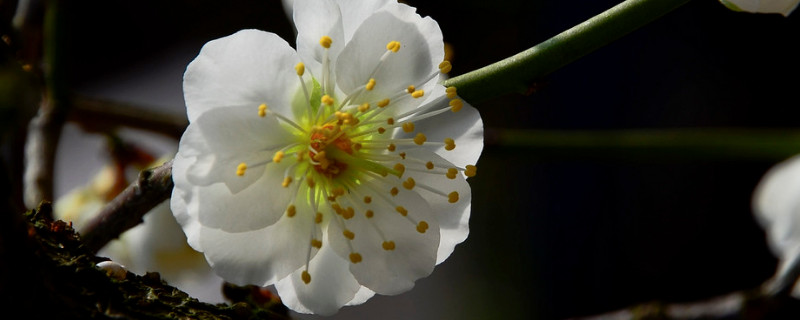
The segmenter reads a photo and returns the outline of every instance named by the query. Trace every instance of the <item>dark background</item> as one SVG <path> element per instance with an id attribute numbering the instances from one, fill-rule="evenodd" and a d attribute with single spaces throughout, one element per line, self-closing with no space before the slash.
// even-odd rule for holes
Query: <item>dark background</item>
<path id="1" fill-rule="evenodd" d="M 480 174 L 472 180 L 473 206 L 470 237 L 429 278 L 418 280 L 416 289 L 396 297 L 376 297 L 361 307 L 345 308 L 335 318 L 432 319 L 476 319 L 497 318 L 556 319 L 601 313 L 648 301 L 689 301 L 755 287 L 770 277 L 777 264 L 764 243 L 764 234 L 751 216 L 750 197 L 762 174 L 779 159 L 704 159 L 688 157 L 640 158 L 590 153 L 552 154 L 488 144 L 478 164 Z M 615 129 L 723 127 L 772 128 L 799 127 L 797 93 L 800 88 L 800 48 L 800 12 L 790 17 L 736 13 L 711 0 L 694 2 L 546 77 L 532 96 L 503 96 L 477 104 L 487 128 L 611 130 Z M 66 35 L 70 82 L 76 92 L 145 104 L 166 112 L 182 114 L 181 72 L 205 42 L 249 27 L 275 32 L 294 44 L 293 30 L 278 1 L 70 1 Z M 452 76 L 464 73 L 522 51 L 617 4 L 617 1 L 498 1 L 466 0 L 458 1 L 406 1 L 437 20 L 454 51 Z M 73 171 L 59 181 L 63 191 L 89 178 L 83 173 Z"/>

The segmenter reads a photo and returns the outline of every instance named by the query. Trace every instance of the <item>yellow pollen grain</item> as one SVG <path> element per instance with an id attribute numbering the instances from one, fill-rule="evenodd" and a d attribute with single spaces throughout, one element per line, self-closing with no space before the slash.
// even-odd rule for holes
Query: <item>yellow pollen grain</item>
<path id="1" fill-rule="evenodd" d="M 387 98 L 382 100 L 377 103 L 378 107 L 382 108 L 388 106 L 390 103 L 390 99 Z"/>
<path id="2" fill-rule="evenodd" d="M 329 49 L 332 43 L 332 39 L 329 36 L 325 35 L 327 36 L 322 36 L 319 41 L 319 44 L 323 47 L 327 49 Z"/>
<path id="3" fill-rule="evenodd" d="M 365 86 L 365 88 L 368 92 L 369 91 L 373 90 L 376 84 L 376 80 L 374 78 L 370 78 Z"/>
<path id="4" fill-rule="evenodd" d="M 447 138 L 444 140 L 445 146 L 445 150 L 449 151 L 453 150 L 456 146 L 454 140 L 451 138 Z"/>
<path id="5" fill-rule="evenodd" d="M 401 176 L 404 174 L 405 170 L 405 166 L 401 163 L 396 163 L 393 168 L 394 170 L 399 172 L 399 176 L 403 177 Z"/>
<path id="6" fill-rule="evenodd" d="M 397 52 L 398 52 L 401 46 L 401 43 L 397 41 L 392 41 L 387 44 L 386 49 L 396 53 Z"/>
<path id="7" fill-rule="evenodd" d="M 387 148 L 388 151 L 393 152 L 396 150 L 396 146 L 393 144 L 389 144 L 389 146 Z"/>
<path id="8" fill-rule="evenodd" d="M 407 180 L 402 183 L 403 187 L 409 190 L 412 190 L 415 186 L 415 181 L 413 178 L 409 177 Z"/>
<path id="9" fill-rule="evenodd" d="M 455 179 L 457 175 L 458 171 L 456 168 L 449 168 L 446 174 L 447 178 L 451 179 Z"/>
<path id="10" fill-rule="evenodd" d="M 352 231 L 345 229 L 343 232 L 343 234 L 347 239 L 352 240 L 354 239 L 355 235 Z"/>
<path id="11" fill-rule="evenodd" d="M 359 111 L 363 113 L 364 112 L 368 111 L 370 108 L 370 107 L 369 103 L 362 103 L 358 108 Z"/>
<path id="12" fill-rule="evenodd" d="M 318 212 L 315 217 L 315 222 L 316 224 L 320 224 L 322 222 L 323 218 L 322 213 Z"/>
<path id="13" fill-rule="evenodd" d="M 460 111 L 463 107 L 463 101 L 460 99 L 452 99 L 449 103 L 452 112 L 456 112 Z"/>
<path id="14" fill-rule="evenodd" d="M 266 116 L 266 112 L 268 108 L 269 107 L 265 104 L 260 104 L 258 108 L 258 114 L 260 117 L 264 117 Z"/>
<path id="15" fill-rule="evenodd" d="M 365 196 L 363 200 L 364 202 L 364 203 L 368 204 L 372 202 L 372 198 L 369 196 Z"/>
<path id="16" fill-rule="evenodd" d="M 399 156 L 403 159 L 407 158 L 406 157 L 406 153 L 405 152 L 401 152 L 400 154 L 399 152 Z"/>
<path id="17" fill-rule="evenodd" d="M 347 207 L 349 208 L 345 209 L 341 216 L 345 219 L 350 219 L 354 217 L 355 213 L 355 211 L 353 207 Z"/>
<path id="18" fill-rule="evenodd" d="M 399 192 L 399 190 L 395 187 L 394 187 L 390 190 L 390 194 L 393 196 L 396 196 Z"/>
<path id="19" fill-rule="evenodd" d="M 434 165 L 433 162 L 429 161 L 426 163 L 426 167 L 429 171 L 430 170 L 434 169 Z"/>
<path id="20" fill-rule="evenodd" d="M 331 106 L 334 104 L 334 99 L 329 96 L 330 95 L 326 95 L 328 94 L 322 96 L 321 101 L 323 103 L 326 105 Z"/>
<path id="21" fill-rule="evenodd" d="M 350 259 L 353 264 L 358 263 L 362 261 L 362 258 L 360 254 L 358 253 L 351 253 L 349 256 Z"/>
<path id="22" fill-rule="evenodd" d="M 381 134 L 385 133 L 386 131 L 386 129 L 382 127 L 379 127 L 378 129 L 378 133 Z"/>
<path id="23" fill-rule="evenodd" d="M 389 251 L 390 251 L 395 249 L 395 245 L 394 241 L 384 241 L 382 244 L 383 249 Z"/>
<path id="24" fill-rule="evenodd" d="M 429 227 L 428 223 L 425 221 L 420 221 L 417 225 L 417 227 L 416 228 L 419 233 L 425 233 Z"/>
<path id="25" fill-rule="evenodd" d="M 315 186 L 315 182 L 313 178 L 311 177 L 307 177 L 306 180 L 306 182 L 309 188 L 314 188 Z"/>
<path id="26" fill-rule="evenodd" d="M 448 195 L 448 201 L 451 203 L 455 203 L 459 200 L 459 196 L 458 192 L 454 191 L 449 194 Z"/>
<path id="27" fill-rule="evenodd" d="M 340 215 L 342 214 L 343 210 L 339 204 L 334 203 L 334 204 L 331 205 L 332 209 L 334 209 L 335 212 Z"/>
<path id="28" fill-rule="evenodd" d="M 413 140 L 415 144 L 420 145 L 421 145 L 425 142 L 427 138 L 426 137 L 423 133 L 418 133 Z"/>
<path id="29" fill-rule="evenodd" d="M 417 90 L 410 94 L 414 98 L 419 98 L 424 96 L 424 90 Z"/>
<path id="30" fill-rule="evenodd" d="M 282 186 L 285 188 L 287 188 L 290 184 L 292 181 L 292 177 L 287 177 L 289 176 L 285 177 L 282 183 Z"/>
<path id="31" fill-rule="evenodd" d="M 296 214 L 296 209 L 294 205 L 290 205 L 287 209 L 286 212 L 288 217 L 294 217 Z"/>
<path id="32" fill-rule="evenodd" d="M 477 167 L 473 165 L 467 165 L 465 169 L 466 169 L 464 173 L 467 177 L 473 177 L 476 175 L 477 171 Z"/>
<path id="33" fill-rule="evenodd" d="M 396 209 L 397 212 L 404 216 L 406 216 L 408 215 L 408 211 L 402 206 L 397 206 Z"/>
<path id="34" fill-rule="evenodd" d="M 322 245 L 322 241 L 317 239 L 312 239 L 311 242 L 311 246 L 316 248 L 319 249 L 320 249 Z"/>
<path id="35" fill-rule="evenodd" d="M 393 125 L 395 123 L 394 119 L 390 117 L 391 118 L 387 118 L 387 124 L 389 125 Z"/>
<path id="36" fill-rule="evenodd" d="M 296 64 L 295 69 L 298 76 L 303 76 L 304 74 L 305 69 L 305 65 L 301 62 L 300 62 Z"/>
<path id="37" fill-rule="evenodd" d="M 374 212 L 372 210 L 368 210 L 365 212 L 365 216 L 368 218 L 372 218 L 374 216 Z"/>
<path id="38" fill-rule="evenodd" d="M 457 88 L 452 86 L 447 88 L 446 87 L 446 92 L 447 98 L 452 99 L 454 99 L 457 95 Z"/>
<path id="39" fill-rule="evenodd" d="M 280 163 L 284 156 L 284 152 L 282 151 L 277 151 L 273 158 L 273 162 L 278 163 Z"/>
<path id="40" fill-rule="evenodd" d="M 306 284 L 309 284 L 311 280 L 311 276 L 310 275 L 307 271 L 303 271 L 301 275 L 301 277 L 302 281 Z"/>
<path id="41" fill-rule="evenodd" d="M 439 65 L 440 72 L 446 74 L 450 72 L 452 68 L 452 66 L 450 62 L 446 60 L 443 60 Z"/>
<path id="42" fill-rule="evenodd" d="M 415 86 L 413 85 L 409 85 L 407 88 L 407 92 L 410 94 L 414 92 L 415 90 Z"/>
<path id="43" fill-rule="evenodd" d="M 413 123 L 411 122 L 405 122 L 407 123 L 403 123 L 402 127 L 404 132 L 409 133 L 414 131 L 415 127 Z"/>
<path id="44" fill-rule="evenodd" d="M 237 166 L 236 176 L 242 176 L 245 174 L 247 167 L 247 165 L 243 162 Z"/>

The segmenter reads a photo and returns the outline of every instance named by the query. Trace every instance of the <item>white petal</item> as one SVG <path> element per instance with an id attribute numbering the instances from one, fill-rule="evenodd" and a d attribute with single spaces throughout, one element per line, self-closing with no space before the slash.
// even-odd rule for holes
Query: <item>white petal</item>
<path id="1" fill-rule="evenodd" d="M 310 243 L 310 235 L 315 226 L 311 209 L 300 202 L 297 206 L 297 214 L 293 217 L 283 216 L 274 224 L 265 228 L 247 232 L 231 233 L 220 230 L 205 227 L 200 230 L 200 242 L 207 259 L 216 273 L 227 281 L 241 285 L 252 284 L 264 286 L 273 284 L 278 280 L 285 277 L 305 264 Z"/>
<path id="2" fill-rule="evenodd" d="M 184 93 L 189 121 L 193 122 L 203 113 L 211 109 L 228 106 L 252 106 L 256 108 L 264 102 L 282 114 L 289 116 L 291 112 L 290 99 L 296 92 L 299 84 L 294 67 L 300 60 L 295 51 L 282 39 L 275 34 L 256 30 L 242 30 L 232 35 L 211 41 L 205 44 L 197 57 L 189 65 L 184 75 Z"/>
<path id="3" fill-rule="evenodd" d="M 413 178 L 418 186 L 413 189 L 427 201 L 431 208 L 434 216 L 438 222 L 441 229 L 440 242 L 437 255 L 437 264 L 443 262 L 453 251 L 456 245 L 462 243 L 467 237 L 469 233 L 469 221 L 471 205 L 471 189 L 464 176 L 460 174 L 453 180 L 440 173 L 429 173 L 435 171 L 454 167 L 448 161 L 431 152 L 421 149 L 407 151 L 407 159 L 415 158 L 430 161 L 437 164 L 446 164 L 442 167 L 428 170 L 424 164 L 411 161 L 403 161 L 406 169 L 403 179 Z M 458 192 L 458 202 L 450 203 L 448 197 L 426 190 L 418 185 L 425 185 L 448 195 L 452 192 Z"/>
<path id="4" fill-rule="evenodd" d="M 350 199 L 343 197 L 339 201 L 343 207 L 351 206 L 357 209 L 354 218 L 345 220 L 337 216 L 338 222 L 332 220 L 328 226 L 328 240 L 339 255 L 348 260 L 352 251 L 361 255 L 363 261 L 349 265 L 351 271 L 360 284 L 377 293 L 390 295 L 402 293 L 412 288 L 416 280 L 430 274 L 435 264 L 439 240 L 439 226 L 426 201 L 415 192 L 402 189 L 397 196 L 391 197 L 386 189 L 385 195 L 392 203 L 387 203 L 381 196 L 373 193 L 379 191 L 371 188 L 359 188 Z M 418 232 L 414 222 L 424 221 L 429 225 L 429 229 L 423 233 Z M 385 240 L 395 242 L 395 250 L 386 250 L 381 246 Z M 343 236 L 344 228 L 356 234 L 352 242 Z M 396 206 L 402 206 L 407 210 L 409 219 L 403 216 L 395 210 Z M 359 200 L 365 195 L 372 196 L 372 201 L 368 206 Z M 368 219 L 364 214 L 367 208 L 374 210 L 374 217 Z"/>
<path id="5" fill-rule="evenodd" d="M 350 40 L 358 27 L 371 15 L 388 4 L 402 5 L 390 0 L 377 0 L 373 1 L 353 0 L 335 0 L 341 11 L 344 36 L 346 42 Z"/>
<path id="6" fill-rule="evenodd" d="M 753 13 L 779 13 L 787 17 L 792 11 L 796 9 L 800 1 L 796 0 L 719 0 L 725 5 L 733 10 L 750 12 Z"/>
<path id="7" fill-rule="evenodd" d="M 332 42 L 328 52 L 330 61 L 335 62 L 345 45 L 345 40 L 342 27 L 342 17 L 338 6 L 333 0 L 294 0 L 294 21 L 298 32 L 297 39 L 297 49 L 307 69 L 320 81 L 322 76 L 322 63 L 325 50 L 320 44 L 321 37 L 326 36 L 331 38 Z"/>
<path id="8" fill-rule="evenodd" d="M 276 287 L 283 303 L 293 310 L 303 313 L 312 313 L 320 315 L 332 315 L 348 302 L 352 301 L 361 287 L 349 270 L 349 262 L 336 254 L 330 246 L 324 245 L 310 262 L 308 270 L 312 280 L 307 284 L 302 281 L 301 276 L 305 268 L 299 269 L 277 283 Z"/>
<path id="9" fill-rule="evenodd" d="M 356 293 L 352 300 L 347 303 L 346 306 L 350 306 L 362 304 L 364 303 L 375 295 L 375 292 L 367 288 L 368 287 L 361 286 L 359 290 Z"/>
<path id="10" fill-rule="evenodd" d="M 170 209 L 183 230 L 187 237 L 187 241 L 191 247 L 198 251 L 203 251 L 200 245 L 199 236 L 200 230 L 202 226 L 199 221 L 198 217 L 199 199 L 196 194 L 199 188 L 188 182 L 186 175 L 188 168 L 194 160 L 194 157 L 185 157 L 179 152 L 173 160 L 172 171 L 172 177 L 175 186 L 170 199 Z"/>
<path id="11" fill-rule="evenodd" d="M 373 91 L 365 91 L 360 100 L 367 101 L 378 101 L 405 90 L 410 85 L 419 86 L 424 84 L 431 74 L 438 70 L 438 65 L 444 58 L 442 35 L 437 23 L 429 17 L 422 18 L 411 9 L 402 10 L 382 10 L 369 17 L 358 28 L 340 55 L 337 64 L 337 83 L 344 92 L 351 92 L 367 83 L 370 78 L 377 80 Z M 398 52 L 391 53 L 373 76 L 371 76 L 383 54 L 387 52 L 386 45 L 392 41 L 398 41 L 402 44 Z"/>

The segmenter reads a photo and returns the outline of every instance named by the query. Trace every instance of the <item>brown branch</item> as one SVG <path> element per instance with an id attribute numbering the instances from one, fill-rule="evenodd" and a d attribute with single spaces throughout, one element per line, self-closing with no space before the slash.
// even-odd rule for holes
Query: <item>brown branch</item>
<path id="1" fill-rule="evenodd" d="M 172 159 L 158 167 L 142 171 L 136 181 L 130 185 L 102 209 L 87 225 L 83 238 L 85 247 L 90 251 L 95 253 L 110 241 L 116 238 L 123 232 L 141 223 L 144 215 L 156 206 L 169 198 L 174 185 L 172 178 Z"/>
<path id="2" fill-rule="evenodd" d="M 188 121 L 185 116 L 176 115 L 151 111 L 133 104 L 86 97 L 74 97 L 72 103 L 72 109 L 68 120 L 78 123 L 87 131 L 106 132 L 112 131 L 119 125 L 146 130 L 166 135 L 176 139 L 180 138 L 188 125 Z"/>
<path id="3" fill-rule="evenodd" d="M 41 201 L 53 201 L 53 183 L 55 155 L 60 136 L 60 132 L 65 120 L 64 110 L 58 106 L 55 101 L 44 96 L 41 101 L 39 112 L 29 123 L 28 134 L 25 145 L 24 199 L 25 205 L 29 208 L 35 208 Z"/>

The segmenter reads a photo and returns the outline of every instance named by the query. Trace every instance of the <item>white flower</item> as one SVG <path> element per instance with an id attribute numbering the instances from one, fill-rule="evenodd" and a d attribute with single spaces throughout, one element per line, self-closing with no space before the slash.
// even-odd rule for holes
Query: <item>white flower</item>
<path id="1" fill-rule="evenodd" d="M 223 302 L 222 291 L 222 279 L 215 275 L 204 260 L 202 255 L 191 249 L 186 243 L 186 238 L 170 211 L 166 202 L 156 207 L 145 215 L 141 224 L 125 232 L 117 239 L 109 243 L 98 252 L 98 256 L 107 257 L 136 274 L 142 275 L 148 272 L 159 272 L 164 280 L 204 302 L 217 303 Z M 116 190 L 118 177 L 115 166 L 106 166 L 95 176 L 86 188 L 77 188 L 55 201 L 54 210 L 56 218 L 73 223 L 73 227 L 80 232 L 85 228 L 87 224 L 120 190 Z"/>
<path id="2" fill-rule="evenodd" d="M 768 244 L 771 250 L 780 259 L 777 275 L 782 275 L 787 272 L 793 260 L 800 257 L 800 155 L 784 161 L 774 166 L 767 172 L 759 183 L 754 193 L 753 200 L 753 209 L 757 220 L 766 231 Z M 800 286 L 796 286 L 792 292 L 793 296 L 800 298 Z"/>
<path id="3" fill-rule="evenodd" d="M 441 31 L 433 19 L 420 17 L 412 7 L 392 1 L 295 0 L 294 19 L 297 30 L 297 52 L 275 34 L 249 29 L 207 43 L 184 74 L 184 90 L 190 124 L 183 136 L 173 166 L 174 188 L 171 205 L 193 248 L 203 252 L 215 271 L 228 281 L 238 284 L 275 285 L 284 303 L 295 311 L 331 315 L 344 305 L 361 304 L 375 293 L 391 295 L 409 290 L 417 279 L 427 276 L 467 237 L 471 195 L 465 177 L 475 175 L 475 164 L 482 149 L 482 122 L 477 111 L 457 97 L 455 90 L 438 84 L 442 72 L 449 71 L 449 62 L 442 63 L 444 51 Z"/>
<path id="4" fill-rule="evenodd" d="M 743 11 L 753 13 L 779 13 L 785 16 L 787 16 L 793 12 L 800 2 L 800 0 L 720 0 L 721 3 L 730 9 L 736 11 Z"/>

